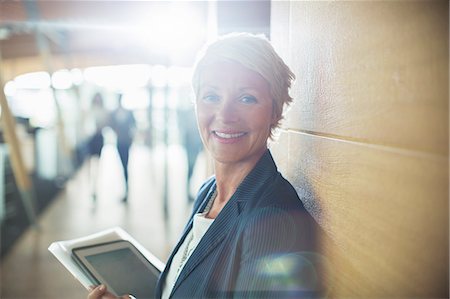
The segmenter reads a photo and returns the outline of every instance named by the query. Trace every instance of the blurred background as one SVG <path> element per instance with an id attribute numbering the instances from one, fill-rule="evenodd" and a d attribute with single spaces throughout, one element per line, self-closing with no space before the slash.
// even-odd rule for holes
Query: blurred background
<path id="1" fill-rule="evenodd" d="M 196 54 L 205 43 L 229 32 L 244 31 L 266 35 L 297 77 L 291 93 L 295 100 L 271 149 L 280 171 L 292 183 L 304 204 L 327 234 L 320 241 L 326 261 L 328 296 L 339 298 L 449 298 L 448 114 L 449 1 L 40 1 L 0 0 L 0 97 L 1 111 L 0 152 L 1 298 L 85 298 L 87 292 L 46 249 L 52 242 L 79 237 L 119 225 L 164 262 L 181 234 L 198 187 L 212 172 L 211 162 L 203 149 L 196 127 L 190 77 Z"/>
<path id="2" fill-rule="evenodd" d="M 194 197 L 202 181 L 212 174 L 197 131 L 189 76 L 197 54 L 205 43 L 218 35 L 236 31 L 247 31 L 269 35 L 270 2 L 162 1 L 0 1 L 0 52 L 3 120 L 0 151 L 0 202 L 2 274 L 0 298 L 84 298 L 87 292 L 45 249 L 53 241 L 75 238 L 110 227 L 121 226 L 142 243 L 164 262 L 180 234 L 189 215 Z"/>

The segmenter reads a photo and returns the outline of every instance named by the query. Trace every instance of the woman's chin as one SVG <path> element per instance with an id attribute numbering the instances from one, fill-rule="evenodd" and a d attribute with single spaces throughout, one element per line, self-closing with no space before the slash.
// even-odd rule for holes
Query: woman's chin
<path id="1" fill-rule="evenodd" d="M 244 151 L 238 151 L 224 150 L 222 151 L 216 151 L 210 152 L 211 156 L 215 162 L 223 164 L 229 164 L 229 165 L 241 163 L 255 163 L 260 158 L 261 154 L 251 152 L 247 151 L 243 152 Z"/>

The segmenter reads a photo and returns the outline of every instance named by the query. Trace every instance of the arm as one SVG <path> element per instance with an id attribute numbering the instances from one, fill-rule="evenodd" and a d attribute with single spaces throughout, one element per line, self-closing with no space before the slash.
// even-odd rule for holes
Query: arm
<path id="1" fill-rule="evenodd" d="M 278 208 L 270 207 L 256 211 L 250 218 L 245 228 L 242 239 L 241 258 L 234 296 L 238 298 L 308 298 L 320 296 L 319 287 L 318 264 L 320 257 L 314 252 L 314 235 L 313 226 L 309 215 L 301 212 L 293 213 Z"/>

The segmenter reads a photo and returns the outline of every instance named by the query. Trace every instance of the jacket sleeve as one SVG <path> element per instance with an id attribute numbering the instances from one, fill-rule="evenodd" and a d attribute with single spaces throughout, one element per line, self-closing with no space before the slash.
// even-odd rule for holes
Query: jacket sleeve
<path id="1" fill-rule="evenodd" d="M 278 208 L 269 208 L 259 210 L 252 214 L 245 226 L 241 241 L 241 257 L 234 294 L 234 298 L 315 298 L 320 296 L 319 288 L 320 282 L 319 273 L 320 257 L 314 249 L 314 231 L 309 215 L 302 213 L 297 214 Z"/>

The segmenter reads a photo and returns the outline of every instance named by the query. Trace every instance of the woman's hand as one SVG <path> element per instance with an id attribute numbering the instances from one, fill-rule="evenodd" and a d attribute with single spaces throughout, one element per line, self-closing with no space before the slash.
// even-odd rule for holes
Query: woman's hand
<path id="1" fill-rule="evenodd" d="M 107 289 L 105 285 L 101 285 L 97 286 L 91 286 L 89 290 L 91 291 L 88 295 L 87 299 L 128 299 L 133 298 L 128 295 L 124 295 L 120 297 L 118 297 L 107 291 Z"/>

